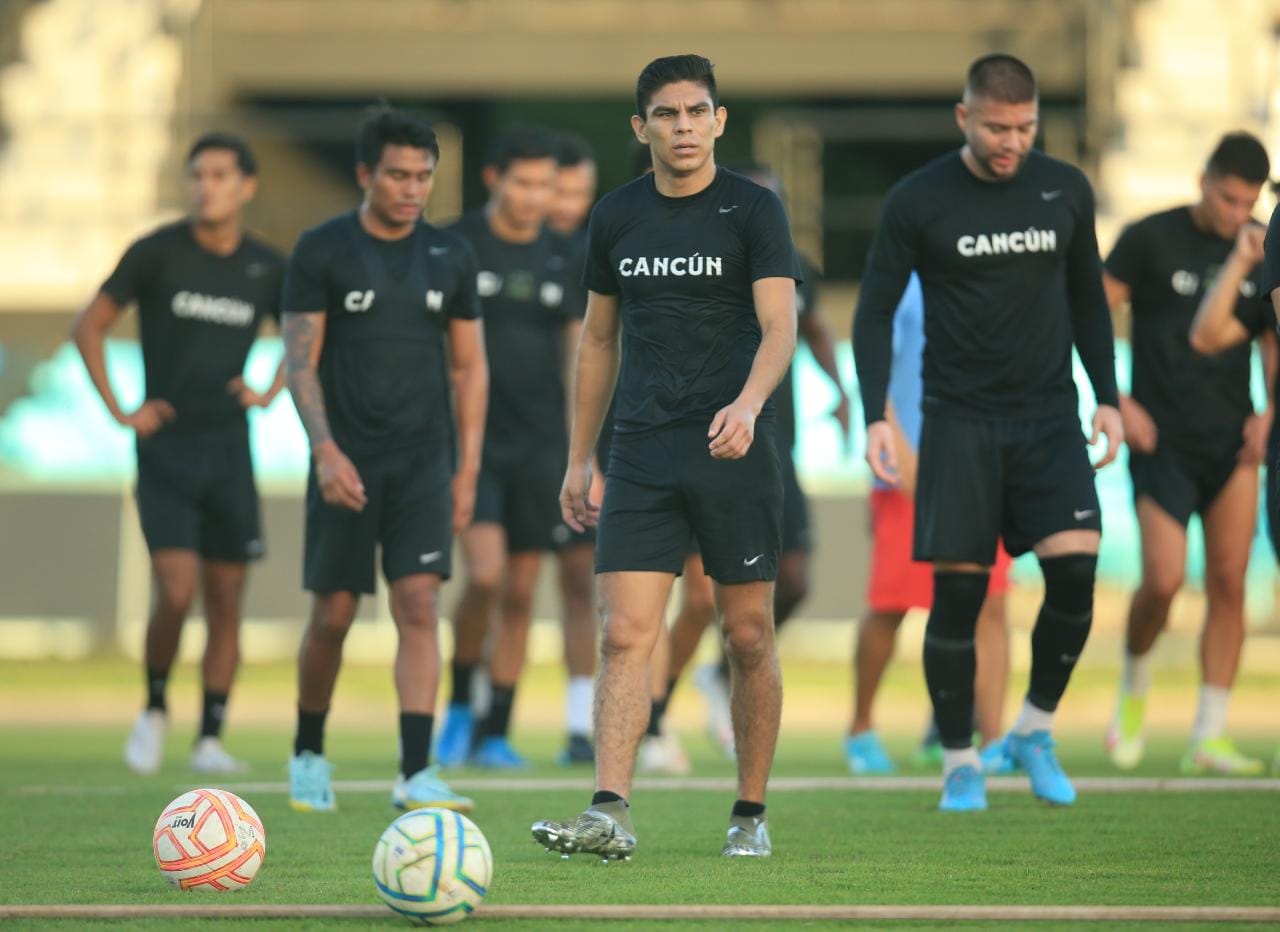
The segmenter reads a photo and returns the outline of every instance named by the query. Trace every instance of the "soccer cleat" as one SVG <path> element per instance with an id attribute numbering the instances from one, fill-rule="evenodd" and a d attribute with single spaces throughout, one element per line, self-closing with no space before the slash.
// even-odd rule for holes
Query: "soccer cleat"
<path id="1" fill-rule="evenodd" d="M 249 768 L 246 763 L 233 757 L 226 751 L 221 742 L 216 736 L 205 736 L 200 739 L 193 749 L 190 759 L 190 767 L 195 773 L 222 775 L 245 773 Z"/>
<path id="2" fill-rule="evenodd" d="M 441 777 L 439 765 L 435 765 L 423 769 L 408 777 L 398 775 L 392 790 L 391 801 L 396 808 L 410 810 L 429 807 L 447 809 L 468 814 L 475 809 L 473 800 L 454 792 Z"/>
<path id="3" fill-rule="evenodd" d="M 1141 760 L 1144 750 L 1143 721 L 1145 710 L 1146 698 L 1132 696 L 1122 692 L 1118 704 L 1116 714 L 1108 731 L 1106 745 L 1112 763 L 1119 769 L 1128 771 L 1137 767 Z"/>
<path id="4" fill-rule="evenodd" d="M 691 764 L 675 733 L 665 733 L 658 735 L 645 735 L 638 749 L 637 772 L 647 774 L 676 775 L 688 775 L 692 770 Z"/>
<path id="5" fill-rule="evenodd" d="M 722 854 L 727 857 L 769 857 L 773 852 L 765 818 L 758 817 L 732 816 Z"/>
<path id="6" fill-rule="evenodd" d="M 480 740 L 471 756 L 471 762 L 474 766 L 487 769 L 510 770 L 522 770 L 530 768 L 530 763 L 512 747 L 505 736 L 491 735 Z"/>
<path id="7" fill-rule="evenodd" d="M 537 821 L 530 827 L 534 840 L 550 851 L 558 851 L 563 859 L 577 853 L 597 855 L 605 862 L 611 860 L 630 860 L 636 846 L 636 838 L 628 807 L 624 803 L 614 802 L 591 807 L 571 821 Z"/>
<path id="8" fill-rule="evenodd" d="M 304 751 L 291 758 L 289 763 L 290 807 L 299 812 L 331 812 L 337 809 L 331 783 L 332 766 L 323 756 L 310 751 Z"/>
<path id="9" fill-rule="evenodd" d="M 440 766 L 445 768 L 460 767 L 466 763 L 471 747 L 474 719 L 470 706 L 464 703 L 449 704 L 444 724 L 437 743 L 436 759 Z"/>
<path id="10" fill-rule="evenodd" d="M 1201 775 L 1210 774 L 1236 776 L 1259 776 L 1265 771 L 1264 761 L 1241 754 L 1231 740 L 1225 736 L 1202 741 L 1192 746 L 1181 760 L 1181 772 L 1185 775 Z"/>
<path id="11" fill-rule="evenodd" d="M 730 698 L 730 686 L 717 665 L 709 664 L 696 669 L 693 682 L 703 695 L 707 705 L 707 723 L 708 733 L 714 743 L 720 747 L 729 758 L 736 757 L 735 741 L 732 720 Z"/>
<path id="12" fill-rule="evenodd" d="M 938 806 L 939 810 L 952 812 L 985 811 L 987 807 L 984 775 L 978 768 L 966 764 L 954 769 L 945 777 L 942 796 Z"/>
<path id="13" fill-rule="evenodd" d="M 1014 764 L 1025 770 L 1029 776 L 1033 795 L 1053 805 L 1071 805 L 1076 799 L 1075 788 L 1060 766 L 1055 753 L 1055 743 L 1048 731 L 1038 730 L 1025 735 L 1009 734 L 1005 739 L 1007 754 Z"/>
<path id="14" fill-rule="evenodd" d="M 990 743 L 980 751 L 980 756 L 983 772 L 989 776 L 1008 775 L 1014 773 L 1017 768 L 1014 762 L 1008 755 L 1005 738 L 1000 738 Z"/>
<path id="15" fill-rule="evenodd" d="M 849 771 L 856 775 L 886 775 L 894 773 L 896 769 L 876 734 L 872 729 L 855 735 L 847 735 L 844 742 L 845 757 Z"/>
<path id="16" fill-rule="evenodd" d="M 572 766 L 582 764 L 594 764 L 594 750 L 590 740 L 586 735 L 578 734 L 570 734 L 565 748 L 558 756 L 557 761 L 562 766 Z"/>
<path id="17" fill-rule="evenodd" d="M 124 752 L 124 759 L 129 769 L 138 774 L 149 775 L 158 772 L 163 757 L 165 737 L 167 730 L 167 715 L 163 711 L 151 709 L 140 713 L 127 740 Z"/>

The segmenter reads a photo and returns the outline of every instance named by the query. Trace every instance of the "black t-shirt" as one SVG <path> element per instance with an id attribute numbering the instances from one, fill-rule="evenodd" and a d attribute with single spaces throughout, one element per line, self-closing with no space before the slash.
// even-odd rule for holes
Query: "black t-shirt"
<path id="1" fill-rule="evenodd" d="M 1237 437 L 1245 419 L 1253 410 L 1250 394 L 1250 345 L 1246 343 L 1209 357 L 1196 352 L 1188 343 L 1191 325 L 1204 294 L 1211 288 L 1234 243 L 1196 228 L 1189 207 L 1180 207 L 1149 216 L 1125 228 L 1106 261 L 1107 272 L 1130 288 L 1132 316 L 1132 397 L 1149 411 L 1163 437 L 1175 440 L 1229 435 Z M 1242 284 L 1234 313 L 1252 337 L 1266 329 L 1272 317 L 1258 299 L 1262 272 L 1259 268 Z"/>
<path id="2" fill-rule="evenodd" d="M 924 293 L 926 344 L 923 363 L 924 409 L 991 417 L 1029 418 L 1076 413 L 1078 401 L 1072 374 L 1071 346 L 1075 343 L 1100 403 L 1116 405 L 1113 339 L 1096 242 L 1093 193 L 1086 177 L 1076 168 L 1033 150 L 1015 178 L 1006 182 L 984 182 L 968 171 L 958 150 L 933 161 L 900 181 L 889 193 L 872 246 L 854 324 L 854 349 L 867 424 L 883 419 L 891 356 L 893 315 L 913 269 L 918 270 Z"/>
<path id="3" fill-rule="evenodd" d="M 789 367 L 773 396 L 777 411 L 776 442 L 779 452 L 787 456 L 793 451 L 796 438 L 796 415 L 792 367 Z M 818 274 L 810 262 L 801 257 L 800 261 L 804 282 L 796 289 L 797 317 L 802 319 L 816 310 Z"/>
<path id="4" fill-rule="evenodd" d="M 131 245 L 100 290 L 122 307 L 137 302 L 138 308 L 147 398 L 168 400 L 177 414 L 169 429 L 200 428 L 244 421 L 244 410 L 227 389 L 228 382 L 243 373 L 245 361 L 264 315 L 278 319 L 284 257 L 273 248 L 246 234 L 233 254 L 224 257 L 208 252 L 196 242 L 188 220 L 165 225 Z"/>
<path id="5" fill-rule="evenodd" d="M 755 281 L 776 276 L 803 280 L 783 205 L 774 193 L 733 172 L 720 167 L 710 186 L 688 197 L 670 198 L 657 192 L 653 175 L 645 175 L 611 192 L 599 201 L 591 213 L 584 280 L 587 289 L 604 295 L 619 295 L 622 330 L 622 359 L 615 396 L 615 430 L 621 434 L 660 428 L 689 420 L 709 420 L 742 392 L 762 337 L 751 288 Z M 772 416 L 772 403 L 767 403 L 762 416 Z"/>
<path id="6" fill-rule="evenodd" d="M 476 289 L 482 306 L 490 379 L 485 445 L 486 459 L 522 459 L 534 451 L 552 447 L 562 452 L 567 443 L 565 367 L 565 331 L 568 321 L 581 318 L 585 311 L 585 292 L 580 283 L 582 258 L 568 239 L 545 227 L 534 242 L 522 244 L 503 241 L 494 234 L 484 210 L 468 213 L 449 229 L 470 242 L 479 265 Z"/>
<path id="7" fill-rule="evenodd" d="M 475 291 L 477 266 L 471 247 L 460 236 L 419 222 L 411 236 L 395 241 L 381 240 L 364 231 L 354 210 L 303 232 L 288 263 L 282 310 L 297 313 L 325 312 L 327 321 L 318 371 L 330 426 L 336 443 L 347 455 L 360 456 L 390 452 L 427 444 L 453 442 L 453 426 L 445 337 L 449 318 L 474 319 L 481 315 Z"/>

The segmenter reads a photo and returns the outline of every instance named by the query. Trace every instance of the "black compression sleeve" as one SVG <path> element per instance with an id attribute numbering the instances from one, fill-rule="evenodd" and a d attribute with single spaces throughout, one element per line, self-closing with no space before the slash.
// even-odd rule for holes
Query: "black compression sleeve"
<path id="1" fill-rule="evenodd" d="M 1096 238 L 1093 194 L 1087 183 L 1083 181 L 1076 229 L 1069 249 L 1066 273 L 1075 345 L 1093 388 L 1098 405 L 1118 406 L 1118 391 L 1116 385 L 1114 339 L 1110 312 L 1102 282 L 1102 271 Z"/>

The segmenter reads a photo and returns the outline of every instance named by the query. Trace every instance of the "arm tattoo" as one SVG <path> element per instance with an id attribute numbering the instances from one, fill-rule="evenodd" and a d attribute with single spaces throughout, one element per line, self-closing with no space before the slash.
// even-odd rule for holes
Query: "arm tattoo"
<path id="1" fill-rule="evenodd" d="M 323 393 L 313 361 L 319 336 L 314 314 L 286 313 L 283 317 L 283 334 L 285 345 L 285 355 L 290 393 L 313 448 L 332 439 L 327 417 Z"/>

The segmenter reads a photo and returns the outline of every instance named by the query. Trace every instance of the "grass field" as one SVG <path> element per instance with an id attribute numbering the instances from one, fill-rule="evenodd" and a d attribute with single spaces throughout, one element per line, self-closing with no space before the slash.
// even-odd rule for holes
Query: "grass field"
<path id="1" fill-rule="evenodd" d="M 527 828 L 535 818 L 568 816 L 584 807 L 591 775 L 554 766 L 557 734 L 544 728 L 520 733 L 521 744 L 535 762 L 528 788 L 487 784 L 493 775 L 461 770 L 455 780 L 478 800 L 475 818 L 492 844 L 496 868 L 488 904 L 777 904 L 1215 906 L 1280 906 L 1280 793 L 1274 790 L 1083 792 L 1077 806 L 1056 811 L 1039 804 L 1021 789 L 994 789 L 985 815 L 948 815 L 935 812 L 937 789 L 795 788 L 782 780 L 768 802 L 776 855 L 764 862 L 724 861 L 718 854 L 732 792 L 722 788 L 662 789 L 660 781 L 636 790 L 632 801 L 641 844 L 633 863 L 604 866 L 587 858 L 560 861 L 531 842 Z M 89 665 L 0 665 L 0 904 L 377 904 L 368 867 L 376 838 L 395 815 L 383 786 L 393 776 L 395 739 L 390 705 L 367 722 L 338 714 L 327 747 L 337 769 L 339 812 L 328 817 L 290 812 L 283 789 L 291 682 L 282 670 L 236 698 L 238 703 L 271 703 L 275 709 L 243 709 L 248 724 L 231 729 L 228 745 L 252 764 L 251 774 L 221 783 L 253 803 L 268 830 L 268 853 L 262 873 L 249 890 L 223 897 L 175 893 L 163 882 L 150 856 L 150 829 L 164 804 L 194 782 L 184 763 L 192 716 L 179 682 L 174 692 L 175 721 L 167 764 L 155 778 L 133 778 L 119 761 L 129 717 L 98 725 L 103 706 L 132 710 L 138 691 L 133 667 L 110 663 Z M 841 777 L 838 738 L 846 716 L 842 706 L 832 712 L 829 732 L 787 727 L 778 749 L 776 777 Z M 127 920 L 118 924 L 132 928 L 364 928 L 403 923 L 388 911 L 385 919 Z M 1113 776 L 1094 732 L 1065 733 L 1063 760 L 1073 777 Z M 1179 733 L 1161 732 L 1138 774 L 1175 777 L 1182 743 Z M 733 767 L 695 731 L 685 736 L 699 777 L 730 777 Z M 343 696 L 373 702 L 385 687 L 386 671 L 355 669 L 344 675 Z M 485 928 L 597 928 L 599 920 L 508 920 L 481 916 L 469 921 Z M 902 729 L 888 737 L 908 777 L 933 774 L 908 764 L 915 734 Z M 522 701 L 560 707 L 547 675 L 538 676 Z M 1270 758 L 1278 735 L 1254 730 L 1241 735 L 1244 748 Z M 71 928 L 87 920 L 0 920 L 8 928 Z M 1262 702 L 1279 684 L 1260 678 L 1243 684 L 1242 692 Z M 794 689 L 796 704 L 821 700 L 814 674 Z M 580 783 L 553 790 L 535 782 L 568 777 Z M 716 922 L 665 922 L 667 928 L 713 928 Z M 889 703 L 911 694 L 900 681 L 885 694 Z M 911 928 L 951 927 L 941 921 L 893 924 Z M 839 925 L 814 921 L 794 924 L 820 928 Z M 98 700 L 77 716 L 75 704 Z M 1079 924 L 1035 923 L 1037 929 Z M 1104 686 L 1083 682 L 1081 694 Z"/>

